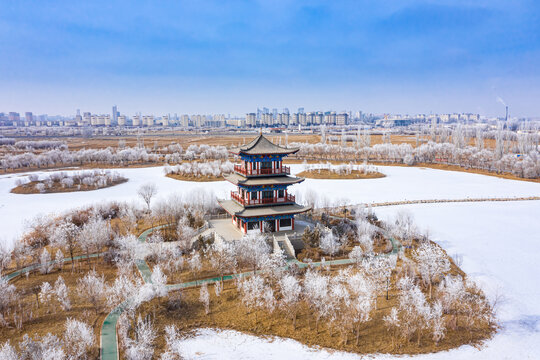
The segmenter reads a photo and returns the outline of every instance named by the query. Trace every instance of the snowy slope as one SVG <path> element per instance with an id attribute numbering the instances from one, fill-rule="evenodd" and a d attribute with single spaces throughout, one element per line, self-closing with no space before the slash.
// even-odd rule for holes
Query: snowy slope
<path id="1" fill-rule="evenodd" d="M 350 204 L 359 203 L 393 201 L 417 199 L 451 199 L 471 197 L 501 197 L 540 196 L 540 184 L 536 183 L 509 180 L 474 174 L 408 167 L 390 167 L 378 167 L 387 177 L 379 179 L 357 180 L 320 180 L 308 179 L 304 182 L 291 188 L 293 193 L 302 194 L 311 189 L 319 194 L 324 194 L 332 200 L 347 199 Z M 137 190 L 143 183 L 152 182 L 158 186 L 158 197 L 165 197 L 173 193 L 186 193 L 198 188 L 203 188 L 214 192 L 217 197 L 228 197 L 229 191 L 235 188 L 227 181 L 206 183 L 186 182 L 165 178 L 162 167 L 146 168 L 122 169 L 116 170 L 129 179 L 127 183 L 108 188 L 86 192 L 26 195 L 8 193 L 20 174 L 0 176 L 0 217 L 4 226 L 0 237 L 5 242 L 11 243 L 12 239 L 23 231 L 24 220 L 32 218 L 38 214 L 46 214 L 60 211 L 105 200 L 140 201 L 136 195 Z M 295 173 L 303 170 L 303 165 L 293 165 L 291 171 Z"/>

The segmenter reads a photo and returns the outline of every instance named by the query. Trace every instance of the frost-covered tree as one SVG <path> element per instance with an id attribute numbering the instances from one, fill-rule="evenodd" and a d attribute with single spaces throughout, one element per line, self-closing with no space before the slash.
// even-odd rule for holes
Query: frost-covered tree
<path id="1" fill-rule="evenodd" d="M 373 308 L 376 296 L 374 283 L 368 278 L 361 273 L 356 273 L 346 276 L 346 282 L 351 295 L 351 299 L 348 305 L 348 310 L 345 315 L 352 325 L 356 332 L 356 343 L 358 346 L 361 324 L 367 322 L 370 318 L 370 314 Z"/>
<path id="2" fill-rule="evenodd" d="M 322 251 L 326 254 L 330 255 L 331 257 L 338 253 L 339 250 L 342 244 L 341 243 L 340 238 L 335 235 L 334 235 L 332 231 L 326 231 L 323 235 L 320 240 L 320 247 Z"/>
<path id="3" fill-rule="evenodd" d="M 429 286 L 429 290 L 430 300 L 432 297 L 432 285 L 436 278 L 442 276 L 450 270 L 450 263 L 444 251 L 438 246 L 430 242 L 424 242 L 412 253 L 417 263 L 418 270 L 425 284 Z"/>
<path id="4" fill-rule="evenodd" d="M 99 252 L 106 244 L 110 240 L 111 234 L 109 223 L 98 216 L 93 216 L 83 226 L 78 235 L 79 244 L 85 249 L 88 264 L 90 267 L 90 254 L 93 252 Z"/>
<path id="5" fill-rule="evenodd" d="M 3 277 L 0 272 L 0 313 L 4 316 L 11 306 L 17 299 L 16 287 L 8 282 L 7 278 Z"/>
<path id="6" fill-rule="evenodd" d="M 51 257 L 50 254 L 46 248 L 43 248 L 42 252 L 40 256 L 40 273 L 43 274 L 48 274 L 53 269 L 54 265 L 55 264 L 51 261 Z"/>
<path id="7" fill-rule="evenodd" d="M 47 307 L 50 305 L 53 294 L 54 296 L 54 291 L 52 287 L 49 282 L 43 282 L 40 287 L 40 290 L 38 295 L 39 299 L 39 300 L 43 305 Z M 47 309 L 47 312 L 49 312 L 49 309 Z"/>
<path id="8" fill-rule="evenodd" d="M 188 261 L 188 265 L 194 276 L 202 269 L 202 262 L 200 254 L 196 251 L 193 251 Z"/>
<path id="9" fill-rule="evenodd" d="M 350 259 L 358 266 L 360 266 L 365 255 L 364 251 L 363 251 L 361 246 L 355 246 L 348 255 L 349 259 Z"/>
<path id="10" fill-rule="evenodd" d="M 114 283 L 106 289 L 107 293 L 107 302 L 110 307 L 116 306 L 123 302 L 127 299 L 136 295 L 141 284 L 140 281 L 133 281 L 127 276 L 123 274 L 117 277 L 116 276 Z"/>
<path id="11" fill-rule="evenodd" d="M 1 272 L 8 267 L 11 262 L 12 252 L 6 248 L 2 241 L 2 239 L 0 239 L 0 272 Z"/>
<path id="12" fill-rule="evenodd" d="M 55 282 L 53 291 L 56 296 L 56 299 L 59 303 L 63 311 L 69 311 L 71 308 L 71 302 L 69 296 L 69 292 L 67 287 L 62 277 L 60 275 Z"/>
<path id="13" fill-rule="evenodd" d="M 396 347 L 395 346 L 395 341 L 401 325 L 398 314 L 398 309 L 395 307 L 391 308 L 391 309 L 389 314 L 383 317 L 383 321 L 384 323 L 391 335 L 392 343 L 392 348 Z"/>
<path id="14" fill-rule="evenodd" d="M 402 335 L 409 341 L 416 332 L 418 341 L 419 343 L 422 331 L 428 327 L 431 313 L 431 310 L 424 295 L 418 286 L 413 285 L 408 288 L 403 289 L 398 297 L 399 305 L 399 311 Z"/>
<path id="15" fill-rule="evenodd" d="M 203 283 L 203 284 L 200 289 L 200 293 L 199 300 L 203 305 L 205 310 L 205 314 L 208 315 L 210 312 L 210 295 L 209 295 L 207 283 Z"/>
<path id="16" fill-rule="evenodd" d="M 298 306 L 302 289 L 301 285 L 296 277 L 292 275 L 286 275 L 280 279 L 278 285 L 279 283 L 280 291 L 282 296 L 279 304 L 282 309 L 292 318 L 293 322 L 293 328 L 296 329 L 296 321 Z"/>
<path id="17" fill-rule="evenodd" d="M 103 275 L 99 276 L 94 269 L 93 271 L 88 272 L 85 276 L 77 281 L 77 291 L 79 296 L 83 298 L 92 304 L 96 313 L 98 313 L 102 305 L 104 298 L 106 294 L 105 280 Z"/>
<path id="18" fill-rule="evenodd" d="M 64 344 L 64 348 L 66 352 L 67 359 L 71 360 L 80 359 L 86 359 L 89 351 L 95 343 L 94 333 L 92 327 L 85 323 L 74 319 L 68 318 L 65 325 L 65 331 L 63 336 Z"/>
<path id="19" fill-rule="evenodd" d="M 57 266 L 61 271 L 63 267 L 65 261 L 63 252 L 59 249 L 56 252 L 54 262 L 55 266 Z"/>
<path id="20" fill-rule="evenodd" d="M 215 282 L 214 285 L 214 291 L 217 298 L 219 299 L 223 291 L 223 283 L 221 282 Z"/>
<path id="21" fill-rule="evenodd" d="M 21 358 L 14 347 L 12 347 L 8 340 L 7 342 L 6 342 L 0 346 L 0 359 L 7 360 L 21 360 Z"/>
<path id="22" fill-rule="evenodd" d="M 51 242 L 56 246 L 63 247 L 67 247 L 71 260 L 71 269 L 73 273 L 74 267 L 74 252 L 76 245 L 76 241 L 79 230 L 79 228 L 67 219 L 59 223 L 55 226 L 52 232 L 51 237 Z"/>
<path id="23" fill-rule="evenodd" d="M 160 266 L 156 265 L 153 270 L 150 280 L 153 286 L 155 294 L 155 296 L 160 297 L 162 297 L 167 296 L 168 292 L 167 283 L 167 277 L 162 271 Z"/>
<path id="24" fill-rule="evenodd" d="M 211 245 L 208 256 L 210 260 L 212 266 L 219 274 L 221 284 L 223 281 L 223 276 L 226 271 L 233 271 L 237 268 L 236 251 L 235 243 L 231 242 L 222 241 L 220 242 L 215 242 Z"/>
<path id="25" fill-rule="evenodd" d="M 305 276 L 304 281 L 304 291 L 307 302 L 315 309 L 316 315 L 316 331 L 318 334 L 318 327 L 320 319 L 326 317 L 332 313 L 334 304 L 329 297 L 329 277 L 317 273 L 313 271 L 308 271 Z"/>
<path id="26" fill-rule="evenodd" d="M 128 360 L 148 360 L 152 359 L 154 351 L 154 342 L 157 336 L 152 324 L 149 319 L 143 320 L 139 315 L 134 331 L 134 338 L 126 338 L 126 349 L 125 353 Z"/>
<path id="27" fill-rule="evenodd" d="M 269 244 L 268 244 L 264 235 L 260 233 L 251 233 L 243 236 L 237 245 L 238 255 L 241 261 L 248 266 L 253 269 L 254 272 L 262 267 L 268 259 L 271 250 Z"/>

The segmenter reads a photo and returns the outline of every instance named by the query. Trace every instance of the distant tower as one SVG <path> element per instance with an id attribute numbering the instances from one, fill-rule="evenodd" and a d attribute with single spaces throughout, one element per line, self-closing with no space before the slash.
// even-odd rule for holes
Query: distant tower
<path id="1" fill-rule="evenodd" d="M 118 118 L 118 114 L 117 107 L 115 104 L 112 108 L 112 117 L 113 123 L 117 124 Z"/>
<path id="2" fill-rule="evenodd" d="M 303 114 L 304 112 L 304 108 L 303 107 L 299 107 L 298 110 L 298 114 Z"/>
<path id="3" fill-rule="evenodd" d="M 508 106 L 504 107 L 506 108 L 505 119 L 505 121 L 508 121 Z"/>
<path id="4" fill-rule="evenodd" d="M 80 109 L 77 109 L 76 111 L 76 115 L 79 116 L 80 116 Z"/>

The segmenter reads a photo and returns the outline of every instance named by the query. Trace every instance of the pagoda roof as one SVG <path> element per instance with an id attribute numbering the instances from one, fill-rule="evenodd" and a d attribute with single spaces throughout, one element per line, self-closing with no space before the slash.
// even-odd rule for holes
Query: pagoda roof
<path id="1" fill-rule="evenodd" d="M 300 149 L 298 148 L 288 148 L 277 145 L 273 143 L 269 140 L 261 133 L 260 135 L 247 144 L 236 148 L 231 149 L 230 152 L 238 155 L 242 154 L 249 155 L 279 154 L 283 154 L 285 155 L 295 153 Z"/>
<path id="2" fill-rule="evenodd" d="M 235 185 L 254 186 L 269 185 L 289 185 L 299 183 L 305 180 L 304 178 L 295 177 L 289 176 L 277 176 L 248 178 L 237 173 L 233 173 L 224 176 L 225 180 L 229 181 Z"/>
<path id="3" fill-rule="evenodd" d="M 296 214 L 304 212 L 311 210 L 311 206 L 304 206 L 297 204 L 277 205 L 273 206 L 269 206 L 250 208 L 245 208 L 236 202 L 232 200 L 218 200 L 219 204 L 230 214 L 242 217 L 255 217 L 266 216 L 279 215 Z"/>

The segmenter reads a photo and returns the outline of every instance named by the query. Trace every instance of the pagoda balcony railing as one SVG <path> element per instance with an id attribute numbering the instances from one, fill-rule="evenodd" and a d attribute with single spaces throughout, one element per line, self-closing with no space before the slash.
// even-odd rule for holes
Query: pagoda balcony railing
<path id="1" fill-rule="evenodd" d="M 290 175 L 290 167 L 286 166 L 282 166 L 281 168 L 272 168 L 252 169 L 254 170 L 247 169 L 241 165 L 234 165 L 234 171 L 247 176 L 252 175 L 279 175 L 283 174 L 286 175 Z"/>
<path id="2" fill-rule="evenodd" d="M 246 199 L 241 196 L 238 192 L 231 191 L 231 198 L 244 206 L 270 204 L 277 204 L 284 203 L 295 202 L 295 196 L 288 194 L 284 197 L 280 198 L 273 198 L 251 199 Z"/>

